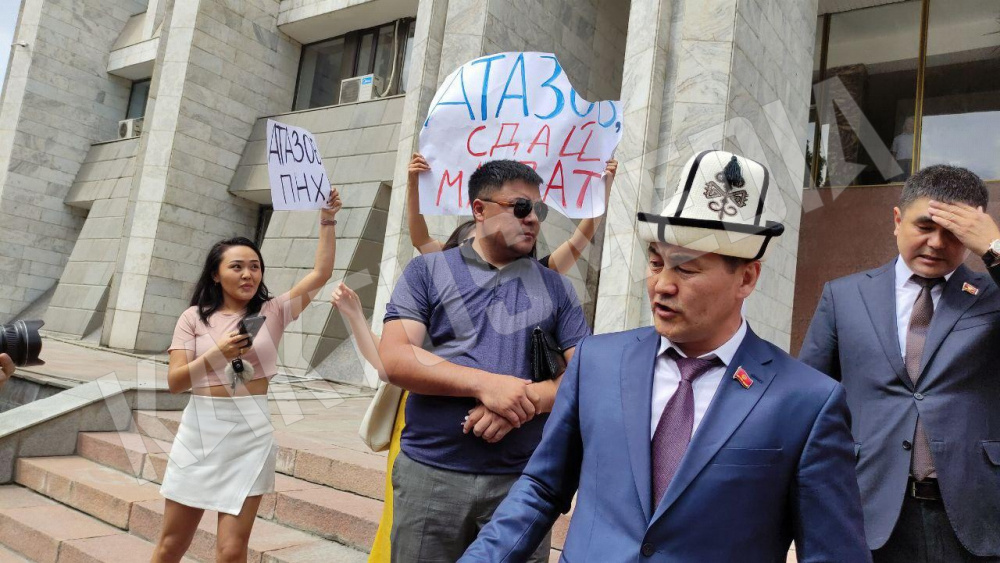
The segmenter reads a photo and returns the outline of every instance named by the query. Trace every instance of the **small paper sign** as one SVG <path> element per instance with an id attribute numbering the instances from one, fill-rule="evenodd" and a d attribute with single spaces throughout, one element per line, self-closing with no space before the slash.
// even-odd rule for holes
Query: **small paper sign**
<path id="1" fill-rule="evenodd" d="M 324 208 L 331 190 L 330 184 L 314 137 L 307 129 L 267 120 L 267 161 L 273 208 L 277 210 L 311 210 Z"/>

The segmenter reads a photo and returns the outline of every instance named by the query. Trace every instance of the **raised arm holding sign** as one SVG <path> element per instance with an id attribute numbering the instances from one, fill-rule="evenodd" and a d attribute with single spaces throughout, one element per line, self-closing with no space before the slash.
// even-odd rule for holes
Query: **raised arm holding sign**
<path id="1" fill-rule="evenodd" d="M 308 210 L 323 209 L 330 192 L 330 182 L 324 167 L 313 135 L 305 129 L 269 120 L 267 124 L 268 171 L 272 197 L 272 202 L 274 210 Z"/>
<path id="2" fill-rule="evenodd" d="M 448 76 L 434 98 L 420 135 L 421 151 L 426 155 L 430 171 L 420 176 L 420 212 L 426 214 L 469 214 L 471 204 L 466 195 L 468 176 L 485 161 L 500 159 L 518 160 L 534 168 L 544 181 L 541 187 L 543 201 L 570 218 L 592 218 L 604 214 L 606 202 L 596 180 L 603 177 L 605 167 L 622 136 L 621 105 L 618 101 L 587 102 L 578 97 L 554 54 L 529 52 L 493 54 L 470 61 Z"/>
<path id="3" fill-rule="evenodd" d="M 430 236 L 426 221 L 419 211 L 419 193 L 418 189 L 419 175 L 430 172 L 427 160 L 419 153 L 413 153 L 408 169 L 407 196 L 407 218 L 411 243 L 422 255 L 447 249 L 448 245 Z M 551 269 L 561 274 L 566 274 L 576 263 L 586 246 L 590 244 L 603 218 L 603 214 L 596 217 L 581 220 L 570 238 L 555 248 L 549 256 L 541 259 Z M 618 165 L 617 160 L 612 159 L 607 161 L 603 176 L 603 193 L 604 201 L 608 200 Z M 459 226 L 451 236 L 460 242 L 471 235 L 473 221 L 469 221 Z M 464 231 L 464 235 L 459 235 L 459 231 Z"/>

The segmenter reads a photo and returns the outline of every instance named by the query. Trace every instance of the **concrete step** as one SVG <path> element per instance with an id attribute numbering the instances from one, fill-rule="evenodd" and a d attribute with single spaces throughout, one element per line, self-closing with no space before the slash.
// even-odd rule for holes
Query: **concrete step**
<path id="1" fill-rule="evenodd" d="M 172 442 L 180 422 L 182 411 L 142 410 L 133 410 L 133 430 L 143 435 L 157 440 L 161 440 L 168 443 Z"/>
<path id="2" fill-rule="evenodd" d="M 276 492 L 264 496 L 257 516 L 316 534 L 364 550 L 369 549 L 376 533 L 383 503 L 370 498 L 332 489 L 314 482 L 278 474 L 276 478 Z M 166 463 L 166 455 L 160 452 L 169 449 L 169 444 L 135 433 L 79 433 L 78 451 L 82 457 L 125 473 L 160 482 Z M 358 470 L 332 457 L 342 452 L 296 450 L 288 448 L 292 459 L 298 458 L 300 472 L 313 477 L 313 480 L 327 483 L 358 482 L 358 477 L 342 474 Z"/>
<path id="3" fill-rule="evenodd" d="M 163 500 L 156 484 L 101 464 L 102 455 L 97 455 L 97 461 L 76 456 L 42 458 L 23 458 L 18 460 L 16 480 L 22 485 L 120 528 L 129 530 L 151 541 L 156 540 L 162 517 Z M 262 520 L 255 527 L 269 521 L 314 534 L 366 551 L 373 541 L 382 508 L 381 502 L 283 475 L 276 475 L 275 492 L 264 496 L 257 514 Z M 130 437 L 120 441 L 117 433 L 110 436 L 88 436 L 83 440 L 106 445 L 106 449 L 90 448 L 90 452 L 107 455 L 112 461 L 128 463 L 131 469 L 137 457 L 123 455 L 121 442 L 130 442 Z M 138 513 L 145 517 L 141 522 L 140 531 L 136 531 L 135 517 Z M 134 506 L 149 501 L 140 512 Z M 274 548 L 265 543 L 261 553 Z"/>
<path id="4" fill-rule="evenodd" d="M 378 500 L 384 500 L 386 460 L 384 456 L 333 445 L 322 441 L 286 431 L 275 431 L 275 439 L 278 445 L 276 471 L 286 475 Z M 117 439 L 118 444 L 128 450 L 128 462 L 131 467 L 142 467 L 141 475 L 147 478 L 163 475 L 157 467 L 165 467 L 165 456 L 158 456 L 153 450 L 168 451 L 180 421 L 180 411 L 152 411 L 138 410 L 133 412 L 133 431 L 143 437 L 142 441 L 130 436 Z M 121 458 L 113 466 L 123 470 L 125 459 Z M 143 457 L 143 449 L 152 454 L 147 462 Z M 106 437 L 105 442 L 114 442 L 110 437 Z"/>
<path id="5" fill-rule="evenodd" d="M 77 442 L 77 454 L 82 457 L 131 475 L 156 483 L 161 483 L 167 463 L 170 443 L 155 439 L 133 432 L 79 432 Z"/>
<path id="6" fill-rule="evenodd" d="M 374 540 L 382 510 L 382 502 L 327 487 L 278 493 L 273 521 L 327 538 L 363 551 L 369 551 Z"/>
<path id="7" fill-rule="evenodd" d="M 360 562 L 367 560 L 367 555 L 360 551 L 272 521 L 258 517 L 250 537 L 247 562 L 258 563 L 263 561 L 297 563 L 315 563 L 331 561 Z M 162 499 L 134 504 L 130 528 L 131 533 L 152 542 L 158 538 L 162 526 L 164 503 Z M 187 555 L 201 561 L 214 561 L 216 541 L 217 512 L 205 511 Z"/>
<path id="8" fill-rule="evenodd" d="M 16 461 L 15 482 L 77 510 L 86 513 L 123 530 L 128 529 L 131 510 L 134 503 L 161 498 L 158 485 L 78 456 L 63 456 L 59 457 L 21 458 Z"/>
<path id="9" fill-rule="evenodd" d="M 385 456 L 338 446 L 299 434 L 279 430 L 274 433 L 278 446 L 276 469 L 278 473 L 380 501 L 385 498 Z M 300 516 L 289 513 L 289 517 L 299 517 L 309 522 L 300 522 L 304 529 L 367 550 L 378 527 L 378 514 L 370 521 L 371 505 L 347 496 L 344 513 L 333 515 L 328 512 L 337 506 L 335 501 L 307 510 Z M 120 466 L 127 456 L 131 467 L 139 466 L 142 454 L 140 444 L 147 448 L 167 450 L 180 422 L 181 411 L 152 411 L 138 410 L 133 412 L 134 430 L 143 436 L 144 443 L 137 437 L 112 438 L 107 436 L 106 441 L 121 448 L 132 448 L 127 454 L 117 453 Z M 156 469 L 159 464 L 165 467 L 167 458 L 151 452 L 141 463 L 143 477 L 162 476 L 162 470 Z M 567 515 L 561 515 L 552 528 L 552 546 L 560 550 L 565 542 L 570 520 Z M 335 534 L 330 526 L 323 526 L 310 515 L 324 513 L 347 526 L 340 535 Z M 317 497 L 319 504 L 336 495 L 327 493 Z M 297 504 L 297 499 L 293 496 L 284 499 L 288 505 Z M 361 541 L 370 534 L 371 538 Z"/>
<path id="10" fill-rule="evenodd" d="M 344 557 L 321 559 L 315 561 L 365 560 L 365 553 L 323 538 L 350 540 L 352 546 L 364 551 L 370 546 L 381 509 L 380 502 L 278 474 L 276 481 L 276 492 L 264 496 L 250 541 L 250 562 L 262 561 L 265 554 L 270 554 L 273 561 L 309 561 L 313 553 L 336 553 Z M 162 525 L 164 502 L 155 484 L 78 456 L 45 458 L 23 458 L 18 460 L 16 479 L 18 483 L 66 505 L 62 508 L 79 510 L 151 543 L 157 541 Z M 189 554 L 196 560 L 213 561 L 216 539 L 217 513 L 206 511 Z M 331 501 L 328 491 L 343 496 Z M 81 544 L 80 552 L 89 547 Z M 115 540 L 122 543 L 131 540 Z"/>
<path id="11" fill-rule="evenodd" d="M 0 486 L 0 542 L 4 547 L 0 548 L 0 562 L 87 563 L 130 563 L 150 560 L 154 548 L 153 544 L 63 505 L 58 504 L 43 496 L 16 485 Z M 191 558 L 184 558 L 185 563 L 196 563 Z"/>
<path id="12" fill-rule="evenodd" d="M 145 562 L 151 560 L 156 544 L 127 533 L 122 533 L 111 536 L 82 539 L 64 543 L 60 551 L 58 563 L 124 563 Z M 195 559 L 186 556 L 181 560 L 187 563 L 198 563 Z"/>
<path id="13" fill-rule="evenodd" d="M 30 563 L 30 560 L 26 559 L 17 553 L 2 546 L 0 546 L 0 563 Z"/>
<path id="14" fill-rule="evenodd" d="M 279 446 L 276 467 L 278 473 L 378 500 L 384 500 L 385 474 L 385 456 L 332 445 L 303 435 L 284 431 L 275 431 L 275 438 Z M 163 448 L 166 443 L 162 437 L 171 441 L 180 420 L 180 411 L 148 411 L 138 410 L 133 413 L 134 429 L 145 437 L 147 444 L 152 437 L 156 447 Z M 354 514 L 341 514 L 336 520 L 349 523 L 349 529 L 341 536 L 332 536 L 345 543 L 362 547 L 357 542 L 364 530 L 370 529 L 373 539 L 378 517 L 373 522 L 365 522 L 363 516 L 357 512 L 364 504 L 350 498 L 348 505 Z M 564 543 L 570 519 L 568 515 L 560 515 L 553 528 L 552 543 L 554 548 L 561 549 Z M 158 462 L 165 465 L 165 457 L 161 463 L 156 454 L 151 454 L 152 462 L 144 461 L 142 465 L 145 477 L 151 477 Z M 134 467 L 141 452 L 134 451 L 128 454 Z M 138 438 L 124 438 L 124 443 L 139 444 Z M 326 535 L 323 528 L 307 528 L 322 535 Z M 288 504 L 295 504 L 295 498 L 288 498 Z M 121 444 L 123 439 L 108 439 Z M 362 548 L 368 549 L 370 542 Z"/>
<path id="15" fill-rule="evenodd" d="M 275 431 L 275 439 L 279 448 L 277 458 L 277 471 L 294 477 L 381 501 L 385 495 L 386 463 L 385 456 L 332 445 L 315 439 L 285 431 Z"/>
<path id="16" fill-rule="evenodd" d="M 368 558 L 367 553 L 363 553 L 332 542 L 315 542 L 315 543 L 278 550 L 265 553 L 261 563 L 366 563 Z"/>

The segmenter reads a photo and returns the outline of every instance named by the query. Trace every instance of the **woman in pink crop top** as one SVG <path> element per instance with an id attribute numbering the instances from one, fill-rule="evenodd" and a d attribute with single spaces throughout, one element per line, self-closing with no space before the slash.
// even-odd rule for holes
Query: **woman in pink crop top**
<path id="1" fill-rule="evenodd" d="M 174 440 L 161 490 L 166 500 L 162 532 L 152 558 L 153 563 L 180 561 L 187 551 L 205 509 L 218 511 L 216 562 L 246 562 L 250 532 L 263 494 L 273 491 L 276 449 L 267 401 L 268 381 L 276 374 L 277 348 L 286 326 L 296 318 L 331 278 L 335 259 L 335 215 L 342 205 L 337 189 L 332 189 L 326 208 L 320 211 L 320 233 L 313 270 L 284 294 L 272 298 L 264 282 L 264 264 L 259 249 L 251 240 L 241 237 L 220 241 L 210 250 L 189 307 L 178 320 L 169 352 L 168 384 L 171 393 L 192 392 Z M 237 331 L 240 320 L 257 312 L 267 318 L 251 344 Z M 234 378 L 237 358 L 246 368 Z"/>

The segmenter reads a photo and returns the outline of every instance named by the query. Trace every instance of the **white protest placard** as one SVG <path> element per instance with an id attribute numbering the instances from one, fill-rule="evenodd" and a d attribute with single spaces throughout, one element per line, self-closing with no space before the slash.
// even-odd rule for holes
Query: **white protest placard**
<path id="1" fill-rule="evenodd" d="M 305 129 L 280 123 L 269 119 L 267 123 L 267 161 L 273 208 L 277 210 L 311 210 L 324 208 L 331 190 L 329 181 L 313 135 Z"/>
<path id="2" fill-rule="evenodd" d="M 540 188 L 543 201 L 570 218 L 590 218 L 602 215 L 605 210 L 603 172 L 622 136 L 622 110 L 620 101 L 587 102 L 577 95 L 556 57 L 551 53 L 509 52 L 481 57 L 464 64 L 447 77 L 433 99 L 419 137 L 420 149 L 431 169 L 419 177 L 420 212 L 426 214 L 471 214 L 467 188 L 468 177 L 484 162 L 497 159 L 517 160 L 534 168 L 544 181 Z"/>

